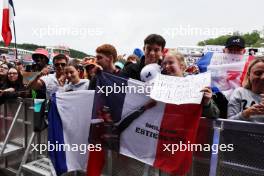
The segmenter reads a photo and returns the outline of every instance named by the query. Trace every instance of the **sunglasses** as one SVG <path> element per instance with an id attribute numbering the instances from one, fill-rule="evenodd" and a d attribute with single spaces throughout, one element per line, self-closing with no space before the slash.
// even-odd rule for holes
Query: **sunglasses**
<path id="1" fill-rule="evenodd" d="M 19 73 L 15 72 L 9 72 L 8 75 L 17 75 Z"/>
<path id="2" fill-rule="evenodd" d="M 66 65 L 66 63 L 58 63 L 54 64 L 55 66 L 56 67 L 60 67 L 58 66 L 65 67 Z"/>

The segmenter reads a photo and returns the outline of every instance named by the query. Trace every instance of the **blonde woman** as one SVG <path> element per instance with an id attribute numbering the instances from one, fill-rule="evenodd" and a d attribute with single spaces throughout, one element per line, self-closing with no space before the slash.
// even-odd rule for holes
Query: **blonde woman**
<path id="1" fill-rule="evenodd" d="M 257 57 L 250 63 L 247 72 L 245 79 L 245 85 L 234 90 L 233 94 L 231 96 L 228 106 L 228 117 L 229 119 L 238 120 L 253 120 L 252 117 L 257 116 L 263 116 L 263 121 L 264 119 L 264 57 Z"/>
<path id="2" fill-rule="evenodd" d="M 185 75 L 184 71 L 186 70 L 186 66 L 185 62 L 184 57 L 182 54 L 178 53 L 168 53 L 165 57 L 162 63 L 162 73 L 166 75 L 182 77 L 186 76 Z M 204 92 L 202 103 L 203 107 L 202 115 L 203 117 L 212 118 L 218 118 L 220 114 L 220 112 L 218 108 L 212 98 L 212 91 L 210 87 L 206 87 L 200 91 Z"/>

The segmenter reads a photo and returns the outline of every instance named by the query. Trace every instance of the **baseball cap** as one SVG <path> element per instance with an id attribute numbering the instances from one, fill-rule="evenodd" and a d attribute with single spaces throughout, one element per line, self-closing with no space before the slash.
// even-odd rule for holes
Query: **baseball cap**
<path id="1" fill-rule="evenodd" d="M 85 68 L 88 68 L 88 66 L 93 65 L 97 67 L 101 67 L 100 68 L 102 67 L 100 66 L 96 63 L 96 59 L 88 59 L 90 60 L 86 60 L 83 65 L 84 65 Z"/>
<path id="2" fill-rule="evenodd" d="M 118 61 L 116 62 L 115 62 L 114 66 L 115 64 L 115 66 L 120 68 L 121 69 L 125 68 L 124 67 L 124 64 L 122 62 Z"/>
<path id="3" fill-rule="evenodd" d="M 232 46 L 237 46 L 241 48 L 245 48 L 245 40 L 240 36 L 231 36 L 231 37 L 227 39 L 225 46 L 225 48 L 228 48 Z"/>

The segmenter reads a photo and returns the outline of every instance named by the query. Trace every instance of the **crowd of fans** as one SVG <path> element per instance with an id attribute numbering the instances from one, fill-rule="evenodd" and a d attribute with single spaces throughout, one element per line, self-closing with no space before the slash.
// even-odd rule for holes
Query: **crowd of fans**
<path id="1" fill-rule="evenodd" d="M 75 59 L 69 59 L 68 56 L 61 54 L 56 55 L 53 59 L 53 64 L 49 63 L 48 52 L 41 48 L 36 50 L 32 56 L 34 64 L 30 66 L 23 66 L 19 61 L 12 64 L 8 63 L 5 59 L 1 58 L 0 65 L 0 102 L 3 103 L 6 99 L 18 97 L 17 96 L 49 99 L 57 91 L 63 92 L 92 89 L 96 88 L 97 75 L 101 70 L 117 76 L 141 80 L 140 73 L 145 66 L 152 64 L 157 64 L 161 66 L 161 73 L 166 75 L 182 77 L 191 74 L 198 74 L 197 69 L 187 67 L 184 56 L 180 53 L 176 53 L 164 52 L 166 43 L 165 39 L 161 36 L 156 34 L 151 34 L 145 38 L 142 52 L 140 49 L 135 49 L 133 53 L 124 59 L 126 56 L 118 56 L 116 48 L 110 44 L 104 44 L 96 48 L 96 56 L 84 58 L 82 61 Z M 248 65 L 243 85 L 234 91 L 228 102 L 226 97 L 220 92 L 214 93 L 210 87 L 206 87 L 201 91 L 205 94 L 202 101 L 203 109 L 203 116 L 213 118 L 227 118 L 239 120 L 251 120 L 252 116 L 264 116 L 264 57 L 254 58 Z M 237 54 L 241 55 L 245 53 L 245 43 L 244 39 L 238 36 L 232 36 L 226 42 L 224 53 Z M 23 82 L 22 72 L 38 72 L 35 78 L 25 85 Z"/>

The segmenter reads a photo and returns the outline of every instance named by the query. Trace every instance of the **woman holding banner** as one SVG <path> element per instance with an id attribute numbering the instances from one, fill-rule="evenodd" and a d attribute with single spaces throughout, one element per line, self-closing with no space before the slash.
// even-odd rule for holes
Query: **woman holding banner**
<path id="1" fill-rule="evenodd" d="M 165 57 L 162 64 L 162 73 L 167 75 L 174 76 L 182 77 L 186 75 L 185 74 L 184 72 L 186 68 L 186 66 L 183 55 L 179 53 L 168 53 Z M 200 91 L 204 92 L 202 103 L 203 105 L 202 117 L 214 118 L 218 118 L 220 113 L 218 108 L 215 104 L 212 98 L 212 90 L 208 87 L 206 87 Z"/>

